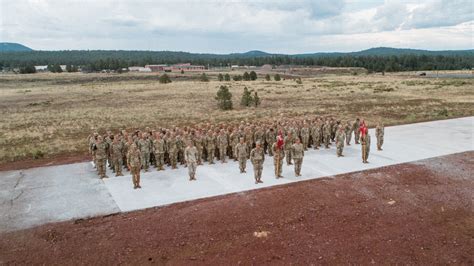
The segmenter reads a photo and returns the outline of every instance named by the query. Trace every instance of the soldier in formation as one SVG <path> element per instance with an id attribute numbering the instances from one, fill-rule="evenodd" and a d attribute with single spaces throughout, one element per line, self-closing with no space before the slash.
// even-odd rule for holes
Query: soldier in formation
<path id="1" fill-rule="evenodd" d="M 309 147 L 317 150 L 322 146 L 328 149 L 335 142 L 337 156 L 343 156 L 343 149 L 345 145 L 350 145 L 353 133 L 356 144 L 362 143 L 363 162 L 367 164 L 370 147 L 370 135 L 365 130 L 366 126 L 362 119 L 348 120 L 344 123 L 331 117 L 305 117 L 301 118 L 283 119 L 256 123 L 241 121 L 230 125 L 220 124 L 202 123 L 191 126 L 182 127 L 172 126 L 168 128 L 158 127 L 154 130 L 148 129 L 129 132 L 121 129 L 115 136 L 109 129 L 104 136 L 94 132 L 88 138 L 88 144 L 92 159 L 100 177 L 105 179 L 108 165 L 117 176 L 121 175 L 124 168 L 132 173 L 134 180 L 134 187 L 139 188 L 140 170 L 149 171 L 152 165 L 157 171 L 161 171 L 168 167 L 176 170 L 181 164 L 189 168 L 190 179 L 194 180 L 196 166 L 205 163 L 213 164 L 215 159 L 225 162 L 229 159 L 238 161 L 240 172 L 246 174 L 246 162 L 250 159 L 254 167 L 256 183 L 261 182 L 261 173 L 265 154 L 273 157 L 276 178 L 282 177 L 283 161 L 288 165 L 295 165 L 295 175 L 300 176 L 304 153 Z M 379 122 L 376 127 L 377 149 L 381 150 L 383 145 L 384 129 L 383 123 Z"/>

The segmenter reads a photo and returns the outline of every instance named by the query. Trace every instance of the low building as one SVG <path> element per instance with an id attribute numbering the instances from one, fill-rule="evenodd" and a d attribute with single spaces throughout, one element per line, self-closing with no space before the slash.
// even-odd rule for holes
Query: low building
<path id="1" fill-rule="evenodd" d="M 34 66 L 37 72 L 43 72 L 48 71 L 48 66 L 46 65 L 41 65 L 39 66 Z"/>
<path id="2" fill-rule="evenodd" d="M 147 67 L 135 66 L 131 66 L 133 67 L 128 67 L 128 70 L 131 72 L 152 72 L 152 71 L 149 67 L 145 66 Z"/>
<path id="3" fill-rule="evenodd" d="M 182 64 L 176 64 L 171 66 L 171 70 L 174 71 L 201 71 L 205 70 L 205 66 L 199 65 L 191 65 L 191 63 L 184 63 Z"/>
<path id="4" fill-rule="evenodd" d="M 149 68 L 151 71 L 152 72 L 159 72 L 164 71 L 164 67 L 165 68 L 168 66 L 164 64 L 160 64 L 158 65 L 146 65 L 145 68 Z"/>

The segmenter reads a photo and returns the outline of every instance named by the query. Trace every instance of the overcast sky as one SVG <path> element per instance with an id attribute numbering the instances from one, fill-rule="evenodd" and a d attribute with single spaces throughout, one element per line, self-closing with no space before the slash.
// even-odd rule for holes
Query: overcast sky
<path id="1" fill-rule="evenodd" d="M 200 1 L 196 0 L 122 0 L 118 1 L 106 0 L 0 0 L 0 42 L 19 42 L 36 50 L 74 50 L 78 49 L 139 50 L 165 50 L 210 53 L 226 53 L 256 50 L 278 53 L 303 53 L 335 51 L 355 51 L 382 46 L 436 50 L 453 49 L 472 49 L 474 45 L 474 0 L 420 0 L 416 1 L 368 0 L 289 0 L 285 1 L 271 0 Z"/>

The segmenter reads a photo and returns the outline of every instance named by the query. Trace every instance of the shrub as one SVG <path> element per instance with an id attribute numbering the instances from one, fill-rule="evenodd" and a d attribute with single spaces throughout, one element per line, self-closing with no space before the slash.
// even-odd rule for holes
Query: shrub
<path id="1" fill-rule="evenodd" d="M 224 80 L 226 81 L 230 81 L 230 76 L 227 72 L 224 76 Z"/>
<path id="2" fill-rule="evenodd" d="M 280 81 L 281 79 L 280 75 L 279 74 L 275 74 L 274 79 L 276 81 Z"/>
<path id="3" fill-rule="evenodd" d="M 268 81 L 272 80 L 271 79 L 270 75 L 268 74 L 265 75 L 265 80 Z"/>
<path id="4" fill-rule="evenodd" d="M 220 73 L 218 75 L 218 79 L 219 81 L 223 81 L 224 80 L 224 76 Z"/>
<path id="5" fill-rule="evenodd" d="M 168 75 L 166 73 L 162 75 L 159 78 L 159 82 L 163 84 L 171 83 L 172 82 Z"/>
<path id="6" fill-rule="evenodd" d="M 200 77 L 200 81 L 204 82 L 208 82 L 209 80 L 209 79 L 205 73 L 202 73 Z"/>

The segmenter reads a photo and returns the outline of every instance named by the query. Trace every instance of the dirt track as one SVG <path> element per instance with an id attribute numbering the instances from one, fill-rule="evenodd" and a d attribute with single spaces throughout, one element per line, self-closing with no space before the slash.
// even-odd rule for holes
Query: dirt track
<path id="1" fill-rule="evenodd" d="M 314 180 L 254 191 L 177 204 L 119 215 L 45 225 L 37 228 L 0 235 L 0 264 L 116 264 L 121 263 L 132 264 L 161 263 L 180 264 L 310 264 L 372 263 L 385 264 L 474 264 L 474 210 L 473 206 L 474 190 L 474 152 L 459 154 L 362 172 L 342 175 L 335 178 Z M 255 237 L 254 232 L 268 231 L 267 237 Z"/>

